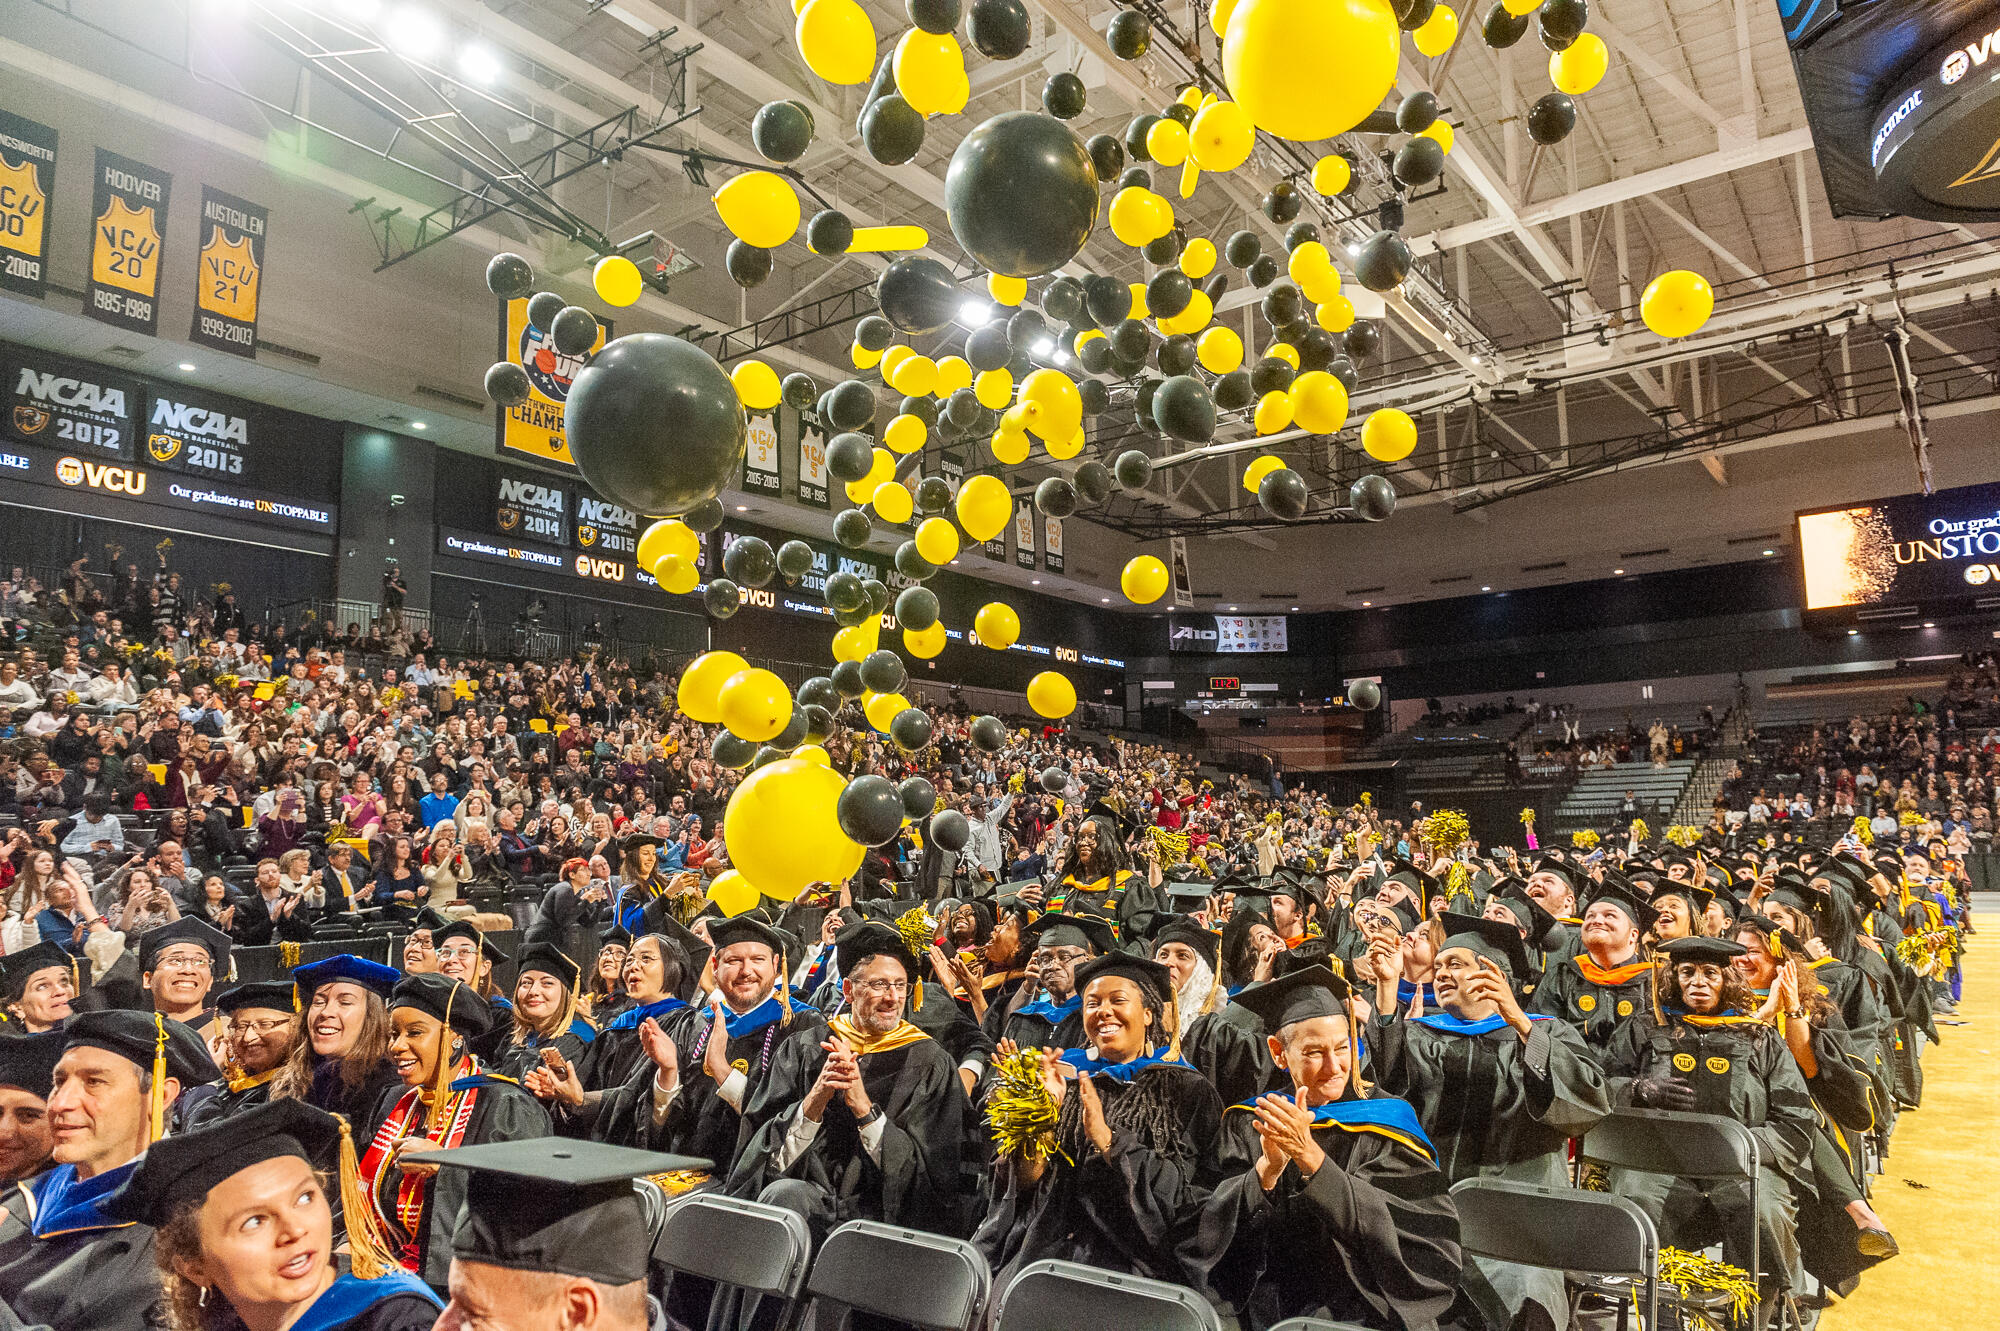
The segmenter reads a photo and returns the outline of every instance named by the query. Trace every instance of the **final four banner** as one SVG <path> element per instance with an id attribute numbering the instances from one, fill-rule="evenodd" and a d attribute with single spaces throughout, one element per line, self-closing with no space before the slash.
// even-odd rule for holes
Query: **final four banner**
<path id="1" fill-rule="evenodd" d="M 93 231 L 90 272 L 83 307 L 87 315 L 118 327 L 151 335 L 157 335 L 159 286 L 172 175 L 100 147 L 96 149 L 93 198 Z"/>
<path id="2" fill-rule="evenodd" d="M 265 209 L 204 184 L 202 194 L 195 301 L 190 341 L 254 359 L 268 213 Z"/>
<path id="3" fill-rule="evenodd" d="M 56 130 L 0 110 L 0 289 L 38 298 L 44 294 L 57 149 Z"/>

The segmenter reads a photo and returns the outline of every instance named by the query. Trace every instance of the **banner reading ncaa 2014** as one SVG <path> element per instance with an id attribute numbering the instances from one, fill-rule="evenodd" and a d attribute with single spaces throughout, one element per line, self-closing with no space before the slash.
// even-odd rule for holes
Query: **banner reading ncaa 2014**
<path id="1" fill-rule="evenodd" d="M 576 467 L 564 434 L 564 406 L 572 381 L 588 356 L 568 356 L 556 350 L 550 332 L 534 328 L 527 320 L 527 298 L 502 302 L 498 358 L 523 366 L 530 382 L 529 400 L 519 406 L 498 408 L 496 452 L 518 454 L 570 468 Z M 590 350 L 595 353 L 611 335 L 611 322 L 599 318 L 599 338 Z"/>
<path id="2" fill-rule="evenodd" d="M 48 247 L 51 234 L 50 214 L 57 156 L 57 133 L 51 128 L 0 110 L 0 289 L 39 299 L 45 292 Z"/>
<path id="3" fill-rule="evenodd" d="M 195 301 L 190 341 L 254 359 L 268 216 L 265 209 L 204 184 L 202 193 Z"/>
<path id="4" fill-rule="evenodd" d="M 101 148 L 96 148 L 93 196 L 93 225 L 89 280 L 84 294 L 85 315 L 130 330 L 156 336 L 165 226 L 172 180 L 168 173 Z"/>

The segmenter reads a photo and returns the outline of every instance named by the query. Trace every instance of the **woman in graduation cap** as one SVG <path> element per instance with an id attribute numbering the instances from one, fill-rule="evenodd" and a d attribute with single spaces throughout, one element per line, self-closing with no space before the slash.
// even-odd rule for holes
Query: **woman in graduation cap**
<path id="1" fill-rule="evenodd" d="M 393 969 L 348 953 L 294 968 L 295 1004 L 301 1012 L 301 1030 L 284 1068 L 271 1084 L 270 1099 L 299 1099 L 319 1109 L 344 1116 L 364 1138 L 372 1136 L 391 1089 L 402 1084 L 388 1058 L 390 1024 L 385 1000 L 402 977 Z"/>
<path id="2" fill-rule="evenodd" d="M 298 1035 L 299 1018 L 293 1007 L 295 988 L 289 980 L 237 984 L 217 996 L 216 1013 L 229 1024 L 222 1081 L 185 1092 L 175 1107 L 176 1131 L 209 1125 L 268 1102 L 272 1084 L 282 1072 Z"/>
<path id="3" fill-rule="evenodd" d="M 1603 1049 L 1620 1029 L 1648 1009 L 1654 969 L 1643 953 L 1640 938 L 1653 923 L 1654 913 L 1620 877 L 1608 872 L 1587 903 L 1577 937 L 1582 951 L 1554 963 L 1531 999 L 1536 1014 L 1556 1016 L 1577 1025 L 1592 1048 Z"/>
<path id="4" fill-rule="evenodd" d="M 1602 1056 L 1615 1104 L 1722 1115 L 1743 1124 L 1758 1139 L 1760 1167 L 1758 1220 L 1767 1298 L 1783 1283 L 1796 1290 L 1800 1275 L 1800 1254 L 1793 1221 L 1797 1202 L 1792 1181 L 1808 1169 L 1816 1114 L 1800 1067 L 1781 1034 L 1756 1016 L 1757 1003 L 1733 961 L 1746 950 L 1732 939 L 1685 938 L 1661 947 L 1655 999 L 1637 1019 L 1619 1024 Z M 1638 1202 L 1656 1220 L 1662 1242 L 1694 1252 L 1721 1240 L 1726 1262 L 1748 1269 L 1749 1190 L 1734 1181 L 1701 1181 L 1614 1168 L 1611 1189 Z"/>
<path id="5" fill-rule="evenodd" d="M 1161 907 L 1157 859 L 1150 861 L 1145 876 L 1128 867 L 1121 836 L 1131 826 L 1124 816 L 1101 802 L 1088 811 L 1070 841 L 1045 905 L 1048 913 L 1095 917 L 1110 924 L 1120 944 L 1145 937 Z"/>
<path id="6" fill-rule="evenodd" d="M 438 1289 L 444 1288 L 450 1262 L 450 1231 L 463 1200 L 462 1180 L 437 1182 L 435 1165 L 421 1158 L 432 1152 L 483 1143 L 549 1135 L 552 1124 L 538 1101 L 514 1083 L 490 1075 L 471 1049 L 494 1023 L 490 1007 L 461 982 L 442 975 L 405 976 L 393 990 L 388 1003 L 391 1027 L 389 1057 L 403 1087 L 389 1106 L 361 1161 L 361 1175 L 396 1263 Z"/>
<path id="7" fill-rule="evenodd" d="M 1411 1101 L 1435 1148 L 1438 1167 L 1452 1185 L 1469 1177 L 1494 1177 L 1546 1187 L 1567 1187 L 1567 1143 L 1611 1111 L 1604 1075 L 1578 1032 L 1564 1020 L 1525 1013 L 1514 982 L 1528 966 L 1525 947 L 1514 922 L 1446 913 L 1432 977 L 1440 1012 L 1409 1018 L 1393 1005 L 1384 980 L 1368 1039 L 1375 1076 L 1382 1090 Z M 1468 1263 L 1464 1286 L 1491 1326 L 1511 1326 L 1527 1303 L 1538 1304 L 1554 1327 L 1567 1323 L 1567 1305 L 1560 1273 L 1473 1258 Z"/>
<path id="8" fill-rule="evenodd" d="M 345 1122 L 295 1100 L 280 1100 L 248 1110 L 221 1123 L 155 1143 L 105 1206 L 113 1217 L 155 1229 L 154 1249 L 172 1331 L 428 1331 L 442 1304 L 421 1281 L 387 1263 L 374 1231 L 358 1225 L 346 1232 L 353 1270 L 343 1276 L 335 1263 L 337 1233 L 331 1188 L 358 1198 L 352 1142 Z M 367 1207 L 357 1202 L 347 1214 L 366 1217 Z"/>
<path id="9" fill-rule="evenodd" d="M 1654 920 L 1650 932 L 1655 943 L 1660 944 L 1680 938 L 1704 935 L 1708 907 L 1714 895 L 1706 886 L 1698 886 L 1691 882 L 1667 878 L 1657 880 L 1646 903 L 1654 910 Z"/>
<path id="10" fill-rule="evenodd" d="M 1226 1105 L 1275 1085 L 1277 1075 L 1251 1013 L 1232 1004 L 1217 972 L 1222 938 L 1186 915 L 1164 916 L 1152 939 L 1152 958 L 1167 969 L 1172 983 L 1181 1053 L 1210 1080 Z"/>
<path id="11" fill-rule="evenodd" d="M 559 947 L 549 942 L 530 942 L 519 950 L 512 1006 L 503 1014 L 506 1023 L 488 1061 L 494 1073 L 519 1081 L 531 1069 L 544 1063 L 550 1050 L 566 1062 L 576 1062 L 596 1035 L 595 1029 L 578 1014 L 579 967 Z"/>
<path id="12" fill-rule="evenodd" d="M 1891 1105 L 1895 1087 L 1894 1054 L 1896 1015 L 1902 991 L 1886 957 L 1861 942 L 1858 908 L 1843 872 L 1824 868 L 1808 881 L 1802 873 L 1782 872 L 1771 892 L 1758 903 L 1759 914 L 1799 938 L 1805 955 L 1797 961 L 1826 992 L 1839 1012 L 1849 1041 L 1870 1072 L 1882 1107 Z"/>
<path id="13" fill-rule="evenodd" d="M 623 987 L 623 968 L 633 937 L 623 929 L 614 926 L 601 934 L 598 950 L 589 969 L 589 977 L 579 997 L 579 1012 L 599 1026 L 617 1016 L 629 1003 Z"/>
<path id="14" fill-rule="evenodd" d="M 603 1091 L 624 1084 L 649 1059 L 642 1043 L 642 1028 L 650 1023 L 656 1031 L 673 1032 L 691 1010 L 684 996 L 708 959 L 710 948 L 678 925 L 669 925 L 680 937 L 655 932 L 637 935 L 627 953 L 623 971 L 624 991 L 628 1004 L 619 1014 L 599 1024 L 598 1033 L 575 1062 L 576 1076 L 584 1091 Z M 532 1085 L 537 1094 L 554 1093 L 555 1085 L 536 1075 Z"/>
<path id="15" fill-rule="evenodd" d="M 1217 1178 L 1214 1161 L 1222 1102 L 1206 1078 L 1179 1054 L 1170 974 L 1149 959 L 1116 952 L 1090 962 L 1077 973 L 1086 1043 L 1078 1049 L 1042 1051 L 1043 1086 L 1058 1105 L 1055 1154 L 1045 1158 L 1017 1155 L 1000 1159 L 992 1208 L 972 1240 L 987 1256 L 1001 1285 L 1008 1273 L 1036 1260 L 1055 1258 L 1202 1287 L 1217 1252 L 1202 1243 L 1201 1210 Z"/>
<path id="16" fill-rule="evenodd" d="M 1401 1331 L 1430 1331 L 1452 1304 L 1462 1265 L 1456 1215 L 1432 1147 L 1408 1102 L 1371 1092 L 1359 1079 L 1356 1038 L 1347 982 L 1321 964 L 1243 990 L 1235 1001 L 1259 1019 L 1271 1057 L 1290 1088 L 1233 1104 L 1223 1115 L 1220 1151 L 1225 1178 L 1205 1207 L 1202 1234 L 1207 1249 L 1223 1248 L 1211 1286 L 1251 1327 L 1262 1328 L 1303 1315 Z"/>

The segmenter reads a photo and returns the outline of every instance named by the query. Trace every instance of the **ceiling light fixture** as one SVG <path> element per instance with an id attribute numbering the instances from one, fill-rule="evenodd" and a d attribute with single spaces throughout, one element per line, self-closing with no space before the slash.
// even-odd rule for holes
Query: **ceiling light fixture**
<path id="1" fill-rule="evenodd" d="M 746 505 L 735 505 L 735 511 L 740 512 L 748 512 L 750 508 Z"/>
<path id="2" fill-rule="evenodd" d="M 1775 554 L 1775 550 L 1767 548 L 1761 551 L 1763 556 L 1771 556 Z"/>
<path id="3" fill-rule="evenodd" d="M 427 430 L 428 427 L 426 422 L 420 420 L 412 422 L 412 429 L 419 431 Z"/>
<path id="4" fill-rule="evenodd" d="M 1364 601 L 1361 603 L 1364 608 L 1372 607 L 1372 601 Z"/>
<path id="5" fill-rule="evenodd" d="M 1481 585 L 1481 592 L 1490 592 L 1492 589 L 1490 585 Z"/>
<path id="6" fill-rule="evenodd" d="M 424 60 L 435 54 L 445 43 L 445 31 L 439 20 L 431 13 L 414 5 L 407 5 L 397 11 L 384 25 L 383 39 L 391 49 L 412 59 Z"/>
<path id="7" fill-rule="evenodd" d="M 461 73 L 469 81 L 484 85 L 495 83 L 504 71 L 504 65 L 496 52 L 485 44 L 474 43 L 463 48 L 459 54 L 458 65 Z"/>
<path id="8" fill-rule="evenodd" d="M 961 321 L 973 326 L 983 326 L 991 316 L 991 306 L 984 301 L 970 300 L 961 305 L 958 316 Z"/>
<path id="9" fill-rule="evenodd" d="M 196 363 L 183 361 L 179 363 L 178 368 L 182 373 L 194 373 L 197 368 Z"/>
<path id="10" fill-rule="evenodd" d="M 1623 575 L 1625 572 L 1625 568 L 1614 568 L 1614 576 Z"/>

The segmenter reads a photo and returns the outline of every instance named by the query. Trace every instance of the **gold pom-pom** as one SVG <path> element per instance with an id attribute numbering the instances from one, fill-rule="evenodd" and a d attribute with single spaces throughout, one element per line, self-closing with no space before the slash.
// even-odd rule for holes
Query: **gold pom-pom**
<path id="1" fill-rule="evenodd" d="M 992 1065 L 994 1083 L 988 1097 L 987 1118 L 998 1157 L 1017 1157 L 1040 1162 L 1056 1152 L 1056 1129 L 1059 1107 L 1042 1077 L 1040 1052 L 1031 1049 L 996 1058 Z"/>
<path id="2" fill-rule="evenodd" d="M 1572 834 L 1572 846 L 1587 852 L 1595 849 L 1599 843 L 1600 839 L 1599 835 L 1594 829 L 1585 829 Z"/>
<path id="3" fill-rule="evenodd" d="M 1463 812 L 1453 809 L 1440 809 L 1422 820 L 1418 828 L 1419 835 L 1429 844 L 1434 853 L 1449 856 L 1470 839 L 1469 823 Z"/>
<path id="4" fill-rule="evenodd" d="M 1679 1288 L 1684 1297 L 1691 1293 L 1708 1293 L 1727 1297 L 1731 1321 L 1745 1323 L 1758 1301 L 1758 1292 L 1745 1270 L 1719 1260 L 1671 1247 L 1663 1247 L 1659 1252 L 1658 1271 L 1660 1279 Z"/>
<path id="5" fill-rule="evenodd" d="M 1867 817 L 1858 816 L 1854 819 L 1850 832 L 1863 845 L 1872 846 L 1875 840 L 1870 821 Z"/>
<path id="6" fill-rule="evenodd" d="M 919 957 L 924 956 L 935 941 L 938 921 L 927 913 L 922 906 L 916 906 L 905 912 L 896 919 L 896 928 L 911 953 Z"/>
<path id="7" fill-rule="evenodd" d="M 1629 834 L 1634 840 L 1645 841 L 1650 835 L 1650 829 L 1643 819 L 1634 819 L 1629 828 Z"/>
<path id="8" fill-rule="evenodd" d="M 1536 822 L 1536 810 L 1531 806 L 1523 808 L 1519 816 L 1519 820 L 1523 825 L 1531 826 Z"/>

